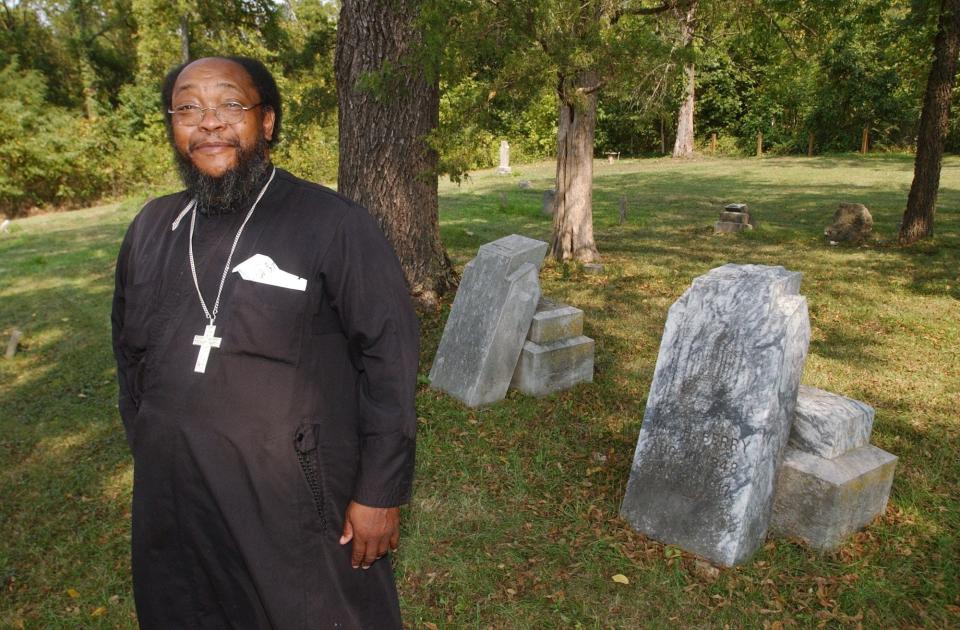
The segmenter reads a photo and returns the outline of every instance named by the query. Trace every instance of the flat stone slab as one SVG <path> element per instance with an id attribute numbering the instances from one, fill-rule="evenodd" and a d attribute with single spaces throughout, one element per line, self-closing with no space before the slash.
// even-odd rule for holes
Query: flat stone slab
<path id="1" fill-rule="evenodd" d="M 594 352 L 594 340 L 583 335 L 541 344 L 530 341 L 525 342 L 512 381 L 511 386 L 528 395 L 541 396 L 572 387 L 581 383 L 589 383 L 593 381 Z"/>
<path id="2" fill-rule="evenodd" d="M 798 396 L 795 415 L 789 443 L 789 447 L 827 459 L 833 459 L 849 451 L 868 444 L 872 430 L 875 412 L 872 407 L 862 402 L 841 396 L 821 389 L 801 385 Z"/>
<path id="3" fill-rule="evenodd" d="M 821 552 L 835 550 L 851 534 L 862 528 L 885 511 L 893 480 L 897 457 L 872 445 L 866 445 L 848 452 L 834 459 L 827 459 L 792 448 L 786 450 L 778 479 L 771 525 L 771 529 L 779 535 L 800 539 Z"/>
<path id="4" fill-rule="evenodd" d="M 753 226 L 749 223 L 745 223 L 725 221 L 717 221 L 714 226 L 714 233 L 734 233 L 745 230 L 752 230 Z"/>
<path id="5" fill-rule="evenodd" d="M 481 246 L 477 256 L 466 265 L 429 377 L 433 388 L 446 392 L 472 407 L 503 400 L 511 381 L 540 296 L 539 269 L 547 250 L 547 243 L 518 235 L 511 235 Z"/>
<path id="6" fill-rule="evenodd" d="M 736 212 L 722 211 L 720 214 L 720 222 L 727 222 L 745 224 L 749 224 L 749 214 L 742 212 Z"/>
<path id="7" fill-rule="evenodd" d="M 729 212 L 748 213 L 748 208 L 747 204 L 739 203 L 732 203 L 724 206 L 724 210 Z"/>
<path id="8" fill-rule="evenodd" d="M 542 297 L 535 312 L 527 338 L 530 341 L 542 344 L 575 337 L 582 335 L 584 315 L 583 310 Z"/>
<path id="9" fill-rule="evenodd" d="M 662 542 L 673 544 L 723 566 L 737 565 L 750 557 L 762 543 L 769 523 L 776 474 L 789 434 L 810 333 L 806 301 L 799 293 L 801 274 L 778 267 L 751 265 L 724 265 L 696 279 L 669 311 L 621 513 L 637 531 Z"/>
<path id="10" fill-rule="evenodd" d="M 582 265 L 583 273 L 590 275 L 598 275 L 604 273 L 604 266 L 599 263 L 586 263 Z"/>

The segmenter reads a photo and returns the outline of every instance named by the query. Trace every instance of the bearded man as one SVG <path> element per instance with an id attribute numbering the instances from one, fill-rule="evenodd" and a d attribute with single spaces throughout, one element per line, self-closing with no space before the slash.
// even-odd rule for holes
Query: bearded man
<path id="1" fill-rule="evenodd" d="M 394 628 L 402 626 L 389 553 L 398 546 L 400 506 L 410 499 L 414 453 L 418 328 L 399 263 L 371 215 L 345 198 L 274 167 L 269 158 L 283 116 L 276 82 L 261 62 L 245 58 L 203 58 L 171 71 L 162 88 L 168 131 L 186 191 L 151 200 L 132 222 L 119 252 L 112 317 L 114 351 L 118 366 L 120 412 L 133 457 L 132 562 L 135 602 L 142 629 L 233 629 Z"/>

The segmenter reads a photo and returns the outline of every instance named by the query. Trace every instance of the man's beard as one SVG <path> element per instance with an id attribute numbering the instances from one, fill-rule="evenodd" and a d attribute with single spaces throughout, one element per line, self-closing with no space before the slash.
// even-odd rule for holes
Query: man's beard
<path id="1" fill-rule="evenodd" d="M 189 193 L 196 199 L 199 211 L 204 214 L 213 216 L 235 212 L 243 207 L 261 184 L 261 180 L 270 167 L 267 141 L 261 136 L 249 151 L 237 145 L 237 164 L 218 177 L 208 175 L 199 170 L 190 159 L 175 148 L 174 153 L 180 176 Z"/>

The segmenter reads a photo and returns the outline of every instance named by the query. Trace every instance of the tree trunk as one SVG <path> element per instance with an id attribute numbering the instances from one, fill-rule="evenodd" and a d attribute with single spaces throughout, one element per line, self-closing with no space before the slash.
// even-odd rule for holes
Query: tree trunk
<path id="1" fill-rule="evenodd" d="M 927 84 L 919 126 L 914 176 L 898 237 L 900 244 L 907 245 L 933 235 L 935 207 L 938 192 L 945 139 L 948 128 L 952 90 L 955 84 L 960 48 L 960 0 L 942 0 L 938 29 L 934 45 L 934 57 Z"/>
<path id="2" fill-rule="evenodd" d="M 431 75 L 422 62 L 408 54 L 421 40 L 415 24 L 419 0 L 344 0 L 339 17 L 335 65 L 339 111 L 339 155 L 338 190 L 367 208 L 376 218 L 399 258 L 412 295 L 421 306 L 436 306 L 439 297 L 456 287 L 456 275 L 440 239 L 438 215 L 437 154 L 428 144 L 427 137 L 439 124 L 439 82 L 436 74 Z"/>
<path id="3" fill-rule="evenodd" d="M 675 158 L 692 157 L 694 153 L 694 119 L 695 97 L 695 66 L 693 62 L 689 62 L 684 65 L 685 80 L 685 96 L 678 113 L 677 133 L 672 156 Z M 697 2 L 693 2 L 683 10 L 678 8 L 682 42 L 688 54 L 692 54 Z"/>
<path id="4" fill-rule="evenodd" d="M 183 13 L 180 17 L 179 26 L 179 32 L 181 56 L 181 63 L 185 64 L 190 61 L 189 23 L 189 17 L 187 13 Z"/>
<path id="5" fill-rule="evenodd" d="M 592 221 L 592 183 L 593 157 L 599 78 L 596 72 L 584 71 L 579 74 L 571 86 L 566 85 L 562 77 L 558 89 L 560 102 L 559 111 L 558 148 L 556 179 L 556 194 L 554 200 L 554 222 L 551 255 L 558 260 L 574 260 L 585 263 L 599 261 L 600 257 L 594 240 Z"/>

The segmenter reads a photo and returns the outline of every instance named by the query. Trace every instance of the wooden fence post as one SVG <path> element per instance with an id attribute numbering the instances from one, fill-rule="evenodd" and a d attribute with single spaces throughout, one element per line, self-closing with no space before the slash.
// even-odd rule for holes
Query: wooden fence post
<path id="1" fill-rule="evenodd" d="M 763 149 L 763 136 L 762 132 L 758 132 L 757 134 L 756 157 L 762 157 Z"/>
<path id="2" fill-rule="evenodd" d="M 813 157 L 814 143 L 815 137 L 812 131 L 808 133 L 808 140 L 807 157 Z"/>
<path id="3" fill-rule="evenodd" d="M 712 155 L 716 153 L 717 145 L 717 134 L 718 133 L 714 132 L 711 135 L 711 153 Z"/>
<path id="4" fill-rule="evenodd" d="M 865 126 L 862 131 L 861 154 L 866 155 L 868 151 L 869 141 L 869 127 Z"/>

